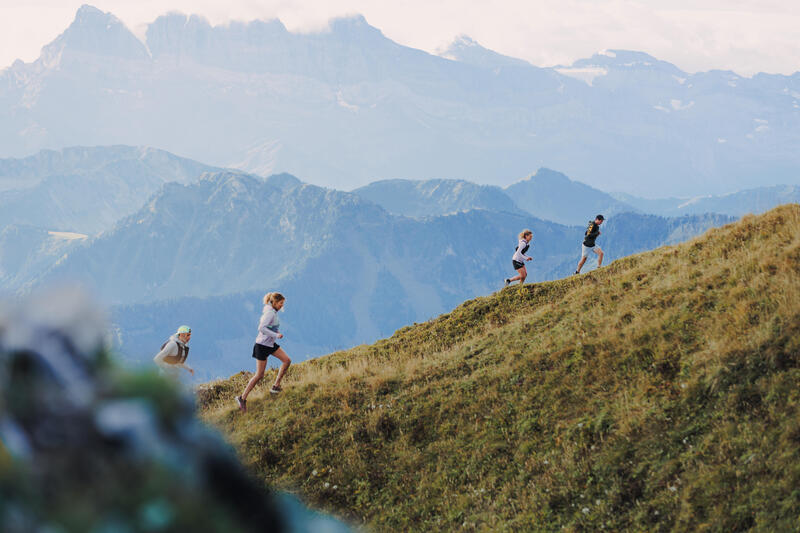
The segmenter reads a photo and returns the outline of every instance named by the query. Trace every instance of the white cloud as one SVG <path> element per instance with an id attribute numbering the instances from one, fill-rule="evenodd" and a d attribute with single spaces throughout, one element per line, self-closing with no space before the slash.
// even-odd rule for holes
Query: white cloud
<path id="1" fill-rule="evenodd" d="M 432 52 L 448 44 L 456 35 L 467 34 L 488 48 L 544 66 L 566 64 L 604 49 L 640 49 L 690 72 L 713 69 L 729 69 L 747 75 L 760 71 L 790 73 L 800 70 L 800 40 L 795 38 L 800 24 L 800 3 L 795 0 L 565 0 L 512 0 L 493 4 L 482 0 L 407 0 L 403 2 L 380 0 L 225 0 L 95 0 L 92 5 L 116 15 L 139 35 L 143 26 L 162 14 L 172 10 L 201 14 L 216 24 L 239 20 L 280 18 L 291 31 L 312 31 L 324 28 L 331 17 L 360 13 L 389 37 L 404 44 Z M 29 62 L 36 58 L 41 47 L 65 29 L 84 0 L 30 0 L 15 6 L 0 5 L 0 66 L 9 65 L 17 56 Z"/>

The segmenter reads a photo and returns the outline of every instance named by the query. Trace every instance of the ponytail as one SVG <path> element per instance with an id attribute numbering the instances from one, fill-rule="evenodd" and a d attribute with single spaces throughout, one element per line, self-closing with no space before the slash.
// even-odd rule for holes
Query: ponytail
<path id="1" fill-rule="evenodd" d="M 277 292 L 270 292 L 265 295 L 263 299 L 264 305 L 268 305 L 272 306 L 276 302 L 284 300 L 285 298 L 283 295 Z"/>
<path id="2" fill-rule="evenodd" d="M 532 231 L 529 229 L 525 229 L 518 235 L 519 239 L 524 239 L 528 234 L 532 235 Z"/>

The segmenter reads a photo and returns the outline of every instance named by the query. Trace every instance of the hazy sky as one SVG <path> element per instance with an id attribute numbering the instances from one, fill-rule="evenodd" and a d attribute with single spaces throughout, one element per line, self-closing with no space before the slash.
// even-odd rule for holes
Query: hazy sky
<path id="1" fill-rule="evenodd" d="M 487 47 L 502 53 L 525 59 L 539 66 L 565 64 L 607 48 L 618 48 L 644 51 L 690 72 L 715 68 L 733 70 L 745 76 L 760 71 L 790 74 L 800 70 L 800 0 L 506 0 L 501 3 L 482 0 L 96 0 L 91 5 L 113 13 L 141 37 L 144 25 L 168 11 L 202 14 L 216 25 L 227 21 L 278 18 L 292 31 L 312 31 L 324 29 L 330 17 L 359 13 L 391 39 L 403 44 L 433 52 L 449 43 L 457 35 L 466 34 Z M 69 0 L 0 0 L 0 69 L 9 66 L 17 57 L 27 62 L 36 59 L 42 46 L 51 41 L 69 25 L 82 2 Z"/>

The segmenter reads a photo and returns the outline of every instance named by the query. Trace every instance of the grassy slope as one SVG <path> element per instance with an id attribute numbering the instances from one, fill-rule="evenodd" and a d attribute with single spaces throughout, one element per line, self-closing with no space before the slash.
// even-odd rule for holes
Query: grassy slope
<path id="1" fill-rule="evenodd" d="M 232 397 L 248 378 L 244 373 L 209 386 L 202 416 L 223 430 L 242 455 L 270 485 L 299 492 L 308 502 L 381 530 L 475 529 L 480 530 L 647 530 L 794 530 L 800 526 L 800 248 L 800 206 L 793 204 L 709 232 L 687 243 L 625 258 L 591 274 L 519 288 L 513 286 L 488 297 L 475 299 L 432 321 L 399 330 L 391 338 L 297 365 L 290 370 L 283 395 L 271 399 L 263 386 L 254 391 L 245 417 L 234 411 Z"/>

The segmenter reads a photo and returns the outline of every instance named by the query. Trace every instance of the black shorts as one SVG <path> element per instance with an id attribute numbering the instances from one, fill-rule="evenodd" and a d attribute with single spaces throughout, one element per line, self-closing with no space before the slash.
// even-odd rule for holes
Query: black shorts
<path id="1" fill-rule="evenodd" d="M 279 344 L 275 343 L 273 347 L 268 347 L 261 344 L 255 343 L 254 345 L 252 357 L 258 360 L 262 361 L 266 361 L 269 355 L 271 355 L 280 348 Z"/>
<path id="2" fill-rule="evenodd" d="M 521 262 L 514 260 L 512 260 L 512 264 L 514 269 L 517 270 L 521 268 L 525 267 L 525 264 Z"/>

